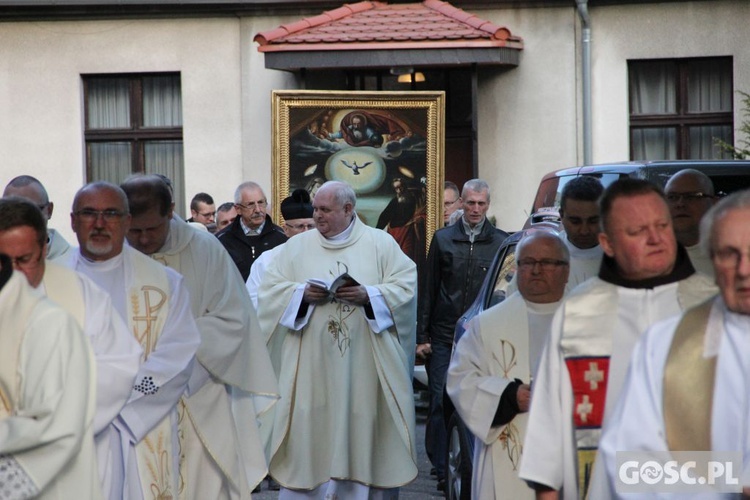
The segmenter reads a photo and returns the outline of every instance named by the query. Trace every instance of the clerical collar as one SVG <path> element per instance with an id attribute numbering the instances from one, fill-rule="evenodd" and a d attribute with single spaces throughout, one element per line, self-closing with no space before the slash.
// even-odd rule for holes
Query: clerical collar
<path id="1" fill-rule="evenodd" d="M 341 241 L 347 239 L 351 235 L 354 226 L 354 222 L 357 217 L 356 212 L 353 212 L 352 220 L 349 225 L 345 230 L 338 234 L 329 238 L 324 236 L 325 239 L 329 241 Z"/>
<path id="2" fill-rule="evenodd" d="M 247 226 L 244 222 L 240 216 L 240 224 L 243 231 L 246 236 L 252 236 L 259 235 L 262 231 L 265 225 L 265 221 L 258 227 L 254 229 Z"/>
<path id="3" fill-rule="evenodd" d="M 695 270 L 690 261 L 686 251 L 682 245 L 678 244 L 676 262 L 670 274 L 642 280 L 627 280 L 620 275 L 614 258 L 608 256 L 604 253 L 598 277 L 604 281 L 614 285 L 626 288 L 641 289 L 651 289 L 660 286 L 677 282 L 687 278 L 694 274 Z"/>
<path id="4" fill-rule="evenodd" d="M 80 264 L 95 271 L 108 271 L 116 268 L 122 265 L 124 261 L 124 247 L 123 250 L 117 255 L 109 259 L 102 261 L 98 261 L 92 260 L 85 256 L 79 251 L 79 259 Z M 126 241 L 125 245 L 127 245 Z"/>
<path id="5" fill-rule="evenodd" d="M 464 216 L 461 219 L 463 226 L 465 232 L 469 237 L 470 242 L 473 242 L 476 236 L 478 236 L 481 232 L 484 224 L 486 220 L 486 217 L 483 217 L 481 221 L 472 228 L 466 220 Z"/>
<path id="6" fill-rule="evenodd" d="M 549 314 L 553 314 L 561 303 L 562 299 L 559 301 L 548 303 L 537 303 L 529 301 L 525 299 L 524 300 L 529 311 L 533 313 L 544 315 Z"/>

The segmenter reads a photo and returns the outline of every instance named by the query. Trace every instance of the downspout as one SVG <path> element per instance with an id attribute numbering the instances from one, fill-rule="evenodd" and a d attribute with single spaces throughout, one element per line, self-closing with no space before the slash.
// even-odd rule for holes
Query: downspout
<path id="1" fill-rule="evenodd" d="M 592 119 L 591 96 L 591 31 L 587 0 L 576 0 L 578 14 L 581 20 L 582 28 L 581 41 L 582 49 L 581 60 L 582 58 L 581 73 L 582 81 L 583 133 L 584 165 L 592 165 Z"/>

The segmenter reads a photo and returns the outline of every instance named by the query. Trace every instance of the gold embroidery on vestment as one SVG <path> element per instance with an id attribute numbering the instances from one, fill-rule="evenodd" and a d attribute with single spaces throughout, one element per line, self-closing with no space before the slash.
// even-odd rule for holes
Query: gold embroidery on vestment
<path id="1" fill-rule="evenodd" d="M 158 318 L 158 313 L 167 301 L 167 293 L 156 287 L 147 285 L 141 287 L 145 308 L 145 313 L 141 316 L 139 307 L 140 302 L 138 299 L 137 292 L 131 295 L 134 315 L 132 321 L 135 337 L 141 345 L 144 351 L 144 360 L 147 359 L 154 347 L 155 341 L 152 334 L 152 327 Z M 152 305 L 152 292 L 157 293 L 157 299 L 155 305 Z M 139 332 L 138 324 L 145 322 L 145 327 Z"/>

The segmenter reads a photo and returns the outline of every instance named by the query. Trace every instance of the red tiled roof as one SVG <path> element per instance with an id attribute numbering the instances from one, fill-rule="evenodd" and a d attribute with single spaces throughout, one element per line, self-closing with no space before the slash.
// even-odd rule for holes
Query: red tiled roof
<path id="1" fill-rule="evenodd" d="M 390 5 L 384 2 L 368 1 L 345 5 L 336 9 L 264 32 L 258 33 L 254 39 L 260 46 L 260 52 L 295 51 L 398 49 L 501 47 L 523 49 L 522 39 L 511 34 L 510 30 L 479 18 L 440 0 L 425 0 L 420 3 Z"/>

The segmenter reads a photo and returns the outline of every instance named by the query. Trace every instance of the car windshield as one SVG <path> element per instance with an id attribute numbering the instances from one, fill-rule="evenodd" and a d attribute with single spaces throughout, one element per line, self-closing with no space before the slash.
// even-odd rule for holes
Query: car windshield
<path id="1" fill-rule="evenodd" d="M 500 266 L 500 268 L 493 287 L 493 291 L 490 300 L 489 306 L 492 306 L 502 301 L 510 293 L 511 283 L 516 272 L 515 245 L 514 245 L 508 249 Z"/>

